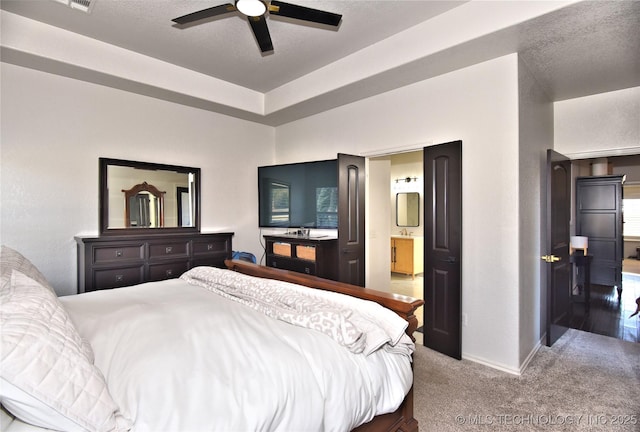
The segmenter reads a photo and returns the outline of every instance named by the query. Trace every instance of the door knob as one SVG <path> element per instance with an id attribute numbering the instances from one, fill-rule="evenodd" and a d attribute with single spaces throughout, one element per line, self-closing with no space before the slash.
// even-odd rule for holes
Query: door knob
<path id="1" fill-rule="evenodd" d="M 556 262 L 561 260 L 561 258 L 554 255 L 545 255 L 541 257 L 542 260 L 548 263 L 551 263 Z"/>

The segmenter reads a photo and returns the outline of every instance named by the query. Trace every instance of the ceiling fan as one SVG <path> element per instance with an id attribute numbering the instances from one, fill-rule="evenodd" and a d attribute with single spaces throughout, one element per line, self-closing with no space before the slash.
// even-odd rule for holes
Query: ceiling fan
<path id="1" fill-rule="evenodd" d="M 247 17 L 262 53 L 274 50 L 266 20 L 266 13 L 336 27 L 340 24 L 342 15 L 287 3 L 275 0 L 236 0 L 234 4 L 229 3 L 205 9 L 176 18 L 171 21 L 181 25 L 190 24 L 203 19 L 239 12 Z"/>

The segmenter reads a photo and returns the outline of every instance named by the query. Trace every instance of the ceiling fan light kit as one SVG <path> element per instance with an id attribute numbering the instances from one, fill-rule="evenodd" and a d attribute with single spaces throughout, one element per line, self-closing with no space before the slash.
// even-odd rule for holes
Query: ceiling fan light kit
<path id="1" fill-rule="evenodd" d="M 235 6 L 239 12 L 245 15 L 250 17 L 254 17 L 263 15 L 267 10 L 267 6 L 263 1 L 259 0 L 236 0 Z"/>
<path id="2" fill-rule="evenodd" d="M 274 50 L 266 20 L 266 16 L 270 14 L 329 26 L 337 28 L 340 24 L 342 15 L 334 13 L 286 3 L 275 0 L 269 2 L 261 0 L 236 0 L 234 5 L 229 3 L 194 12 L 171 20 L 180 25 L 194 24 L 198 21 L 235 12 L 239 12 L 246 16 L 262 52 L 268 52 Z"/>

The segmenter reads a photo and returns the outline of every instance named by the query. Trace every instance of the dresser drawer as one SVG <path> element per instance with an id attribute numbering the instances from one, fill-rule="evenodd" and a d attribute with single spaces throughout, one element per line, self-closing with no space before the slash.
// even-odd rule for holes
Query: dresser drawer
<path id="1" fill-rule="evenodd" d="M 185 257 L 185 258 L 189 256 L 189 241 L 175 241 L 177 242 L 149 243 L 149 259 L 164 258 L 170 258 Z"/>
<path id="2" fill-rule="evenodd" d="M 93 286 L 91 290 L 96 290 L 114 288 L 139 284 L 145 281 L 144 276 L 144 265 L 142 264 L 135 266 L 104 269 L 93 269 Z"/>
<path id="3" fill-rule="evenodd" d="M 149 264 L 149 274 L 148 281 L 158 281 L 168 279 L 176 278 L 181 276 L 185 272 L 189 269 L 188 261 L 178 261 L 174 262 L 166 262 L 159 264 Z"/>
<path id="4" fill-rule="evenodd" d="M 139 260 L 143 260 L 145 255 L 145 243 L 132 244 L 94 247 L 92 256 L 94 264 L 101 264 L 126 261 Z"/>
<path id="5" fill-rule="evenodd" d="M 192 260 L 192 267 L 205 266 L 222 268 L 226 268 L 224 261 L 229 258 L 226 254 L 219 253 L 221 254 L 206 256 L 202 256 Z"/>
<path id="6" fill-rule="evenodd" d="M 214 239 L 209 240 L 211 241 L 193 241 L 193 252 L 194 256 L 213 254 L 214 255 L 222 255 L 226 256 L 230 248 L 228 241 L 224 240 Z"/>

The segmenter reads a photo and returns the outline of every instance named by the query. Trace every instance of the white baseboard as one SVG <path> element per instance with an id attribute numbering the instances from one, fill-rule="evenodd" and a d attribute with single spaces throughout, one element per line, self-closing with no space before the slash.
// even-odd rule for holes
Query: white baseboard
<path id="1" fill-rule="evenodd" d="M 525 373 L 524 372 L 531 362 L 534 357 L 541 347 L 546 337 L 546 332 L 545 334 L 532 349 L 528 356 L 527 357 L 523 362 L 520 367 L 520 369 L 521 373 Z"/>
<path id="2" fill-rule="evenodd" d="M 463 354 L 462 357 L 463 359 L 475 362 L 492 368 L 515 375 L 521 375 L 520 369 L 515 369 L 511 367 L 504 365 L 495 363 L 491 361 L 481 358 L 473 356 Z"/>
<path id="3" fill-rule="evenodd" d="M 514 368 L 501 364 L 496 363 L 482 358 L 470 355 L 467 355 L 463 353 L 462 358 L 466 360 L 472 361 L 492 368 L 515 375 L 520 376 L 526 369 L 542 345 L 542 341 L 545 339 L 546 335 L 544 335 L 533 348 L 527 357 L 524 361 L 519 368 Z"/>

